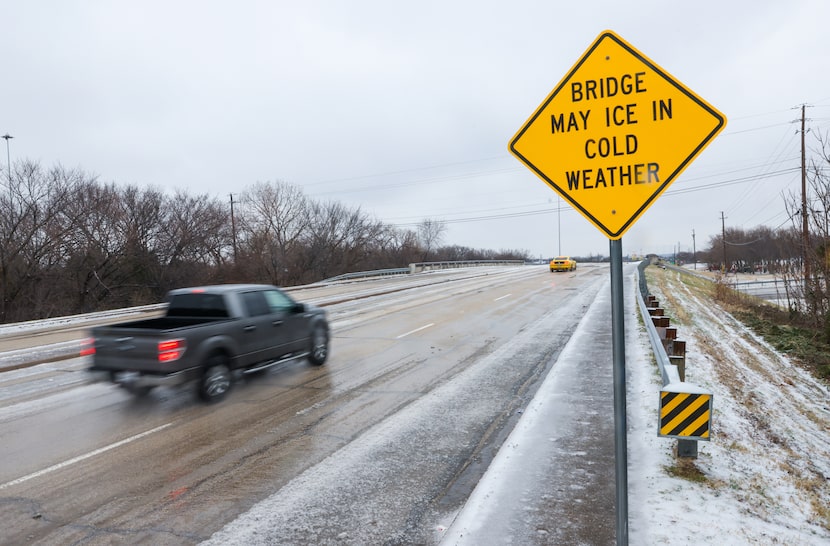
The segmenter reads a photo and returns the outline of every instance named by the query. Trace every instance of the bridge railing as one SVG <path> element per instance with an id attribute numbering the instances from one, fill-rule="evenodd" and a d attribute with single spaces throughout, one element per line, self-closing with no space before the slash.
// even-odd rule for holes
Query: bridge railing
<path id="1" fill-rule="evenodd" d="M 415 273 L 434 270 L 460 268 L 486 266 L 517 266 L 526 264 L 523 260 L 473 260 L 471 261 L 445 261 L 429 262 L 413 263 L 409 265 L 410 273 Z"/>
<path id="2" fill-rule="evenodd" d="M 524 260 L 473 260 L 469 261 L 443 261 L 412 263 L 406 268 L 401 268 L 383 269 L 349 273 L 343 274 L 323 280 L 323 283 L 367 278 L 383 276 L 389 276 L 411 274 L 435 270 L 461 268 L 483 266 L 516 266 L 525 264 Z"/>

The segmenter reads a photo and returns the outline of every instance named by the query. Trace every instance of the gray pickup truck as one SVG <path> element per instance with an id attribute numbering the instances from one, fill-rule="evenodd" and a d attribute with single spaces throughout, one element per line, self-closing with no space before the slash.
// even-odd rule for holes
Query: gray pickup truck
<path id="1" fill-rule="evenodd" d="M 277 287 L 268 285 L 236 284 L 177 289 L 168 293 L 166 315 L 161 317 L 93 328 L 81 354 L 91 356 L 92 364 L 88 370 L 94 380 L 106 380 L 120 385 L 138 395 L 144 395 L 157 386 L 196 382 L 198 396 L 209 402 L 220 400 L 231 387 L 234 371 L 250 373 L 290 360 L 306 358 L 314 365 L 321 365 L 327 360 L 329 349 L 329 327 L 324 309 L 308 304 L 298 303 Z"/>

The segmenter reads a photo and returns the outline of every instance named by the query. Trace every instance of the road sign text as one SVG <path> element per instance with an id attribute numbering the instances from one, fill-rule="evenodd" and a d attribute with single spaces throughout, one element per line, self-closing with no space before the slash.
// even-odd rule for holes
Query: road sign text
<path id="1" fill-rule="evenodd" d="M 569 190 L 589 189 L 619 187 L 635 184 L 645 184 L 659 182 L 659 163 L 638 164 L 631 165 L 609 166 L 604 168 L 569 171 L 565 173 Z"/>
<path id="2" fill-rule="evenodd" d="M 642 93 L 647 91 L 644 84 L 644 80 L 645 72 L 638 72 L 634 74 L 625 74 L 619 78 L 611 76 L 597 79 L 590 79 L 583 82 L 580 81 L 571 83 L 571 90 L 572 102 L 579 102 L 583 100 L 593 100 L 603 98 L 611 98 L 618 94 L 627 95 L 634 93 Z"/>

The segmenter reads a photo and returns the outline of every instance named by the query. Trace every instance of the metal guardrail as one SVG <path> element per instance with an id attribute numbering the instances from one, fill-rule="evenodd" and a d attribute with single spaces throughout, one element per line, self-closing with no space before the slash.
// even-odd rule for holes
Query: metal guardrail
<path id="1" fill-rule="evenodd" d="M 365 279 L 371 277 L 383 277 L 393 275 L 406 275 L 441 269 L 458 269 L 464 267 L 476 267 L 488 265 L 525 265 L 525 260 L 467 260 L 463 261 L 423 262 L 409 264 L 409 267 L 401 267 L 393 269 L 377 269 L 370 271 L 359 271 L 355 273 L 346 273 L 332 277 L 321 282 L 329 282 L 346 281 L 358 279 Z"/>
<path id="2" fill-rule="evenodd" d="M 16 335 L 21 333 L 32 334 L 67 326 L 78 327 L 85 327 L 115 320 L 119 320 L 126 316 L 133 316 L 147 313 L 162 312 L 166 307 L 166 302 L 147 305 L 67 316 L 13 323 L 0 324 L 0 336 L 9 335 Z"/>
<path id="3" fill-rule="evenodd" d="M 651 263 L 648 261 L 642 261 L 638 267 L 638 283 L 639 289 L 637 298 L 641 315 L 653 349 L 661 374 L 663 386 L 681 381 L 678 369 L 676 365 L 672 364 L 646 306 L 645 299 L 648 293 L 644 269 Z"/>
<path id="4" fill-rule="evenodd" d="M 516 266 L 525 264 L 524 260 L 472 260 L 470 261 L 446 261 L 430 262 L 414 263 L 409 265 L 410 273 L 416 273 L 425 271 L 445 269 L 485 266 Z"/>
<path id="5" fill-rule="evenodd" d="M 651 303 L 657 303 L 648 293 L 644 270 L 652 262 L 644 261 L 639 264 L 638 271 L 639 289 L 637 298 L 641 313 L 661 375 L 663 387 L 660 392 L 658 436 L 678 439 L 676 456 L 696 458 L 698 454 L 697 440 L 710 441 L 713 394 L 693 384 L 685 381 L 685 370 L 672 363 L 672 358 L 679 359 L 685 369 L 685 342 L 678 342 L 675 338 L 677 329 L 669 328 L 668 318 L 662 316 L 662 309 L 656 306 L 648 308 L 646 298 Z M 682 343 L 682 356 L 669 356 L 668 351 L 676 352 L 678 343 Z M 667 343 L 665 346 L 658 326 L 664 331 Z M 674 330 L 672 337 L 668 335 L 670 330 Z"/>
<path id="6" fill-rule="evenodd" d="M 323 283 L 328 282 L 334 282 L 344 280 L 350 280 L 382 276 L 388 276 L 408 274 L 410 273 L 410 268 L 401 268 L 385 269 L 348 273 L 335 276 L 324 280 Z"/>
<path id="7" fill-rule="evenodd" d="M 323 283 L 383 276 L 388 276 L 409 274 L 413 274 L 427 271 L 470 267 L 487 266 L 510 266 L 525 265 L 525 260 L 471 260 L 467 261 L 444 261 L 412 263 L 406 268 L 383 269 L 360 272 L 348 273 L 329 278 L 322 281 Z"/>
<path id="8" fill-rule="evenodd" d="M 726 285 L 741 293 L 760 298 L 785 308 L 791 307 L 794 303 L 803 302 L 803 280 L 797 279 L 781 279 L 777 278 L 771 280 L 730 282 Z"/>

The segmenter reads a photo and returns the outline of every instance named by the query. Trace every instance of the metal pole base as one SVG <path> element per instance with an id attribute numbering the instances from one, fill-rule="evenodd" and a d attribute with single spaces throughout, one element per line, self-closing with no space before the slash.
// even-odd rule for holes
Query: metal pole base
<path id="1" fill-rule="evenodd" d="M 679 439 L 677 446 L 677 453 L 678 457 L 689 458 L 698 458 L 698 440 L 685 440 Z"/>

